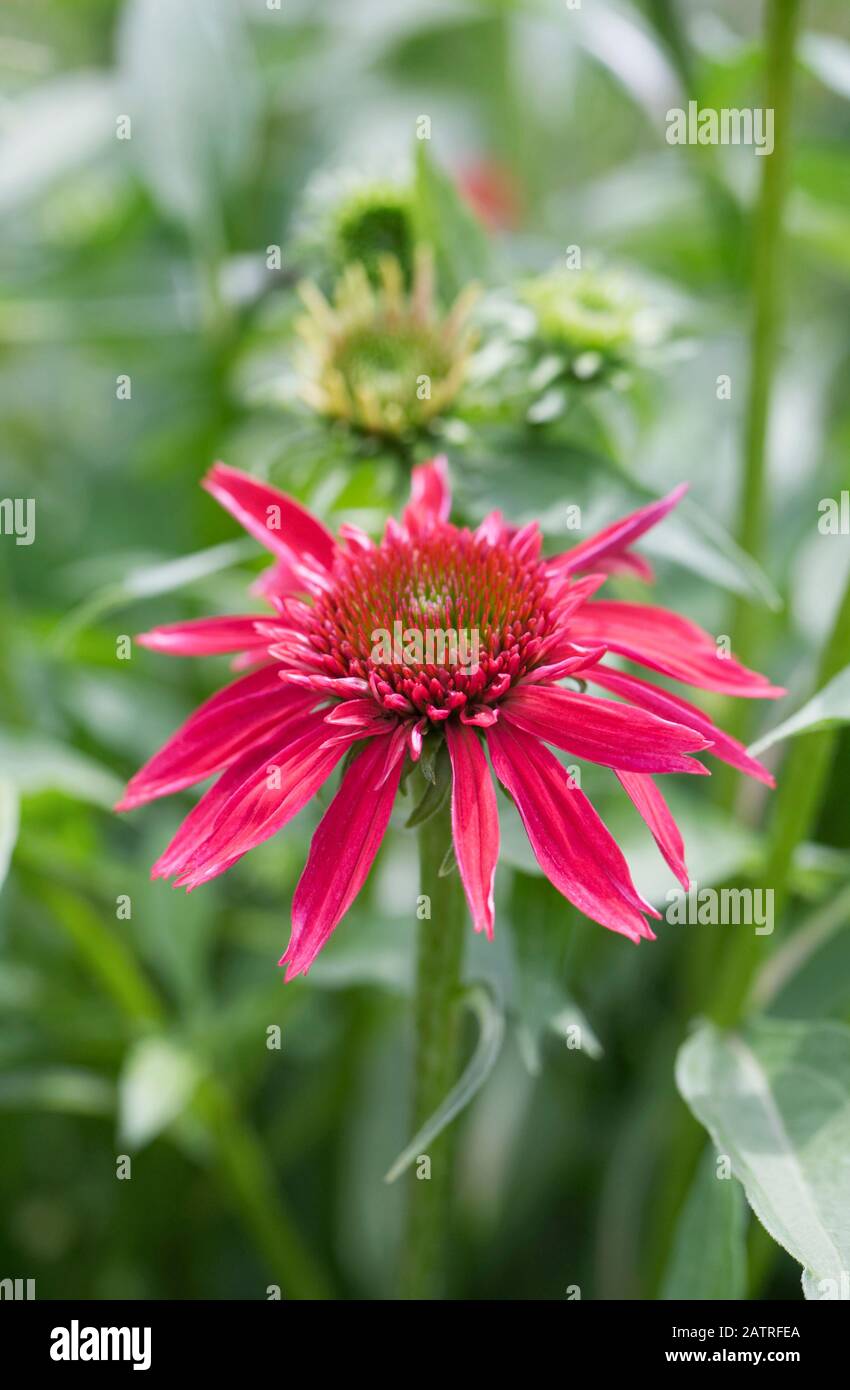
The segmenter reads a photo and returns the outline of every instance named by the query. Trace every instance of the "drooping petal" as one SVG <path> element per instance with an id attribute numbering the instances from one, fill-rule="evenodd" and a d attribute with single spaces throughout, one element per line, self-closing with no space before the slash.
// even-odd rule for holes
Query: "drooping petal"
<path id="1" fill-rule="evenodd" d="M 313 836 L 308 860 L 293 897 L 291 938 L 280 964 L 287 964 L 286 980 L 306 972 L 362 887 L 384 835 L 397 792 L 403 764 L 404 743 L 399 744 L 395 765 L 385 777 L 386 744 L 382 739 L 366 745 L 347 770 L 340 787 Z"/>
<path id="2" fill-rule="evenodd" d="M 658 914 L 638 895 L 621 851 L 581 790 L 571 784 L 564 768 L 537 739 L 501 720 L 486 734 L 496 775 L 514 798 L 536 858 L 547 877 L 569 901 L 593 920 L 634 940 L 654 937 L 642 913 Z"/>
<path id="3" fill-rule="evenodd" d="M 650 776 L 638 773 L 618 771 L 616 775 L 650 830 L 663 857 L 685 889 L 689 886 L 689 878 L 684 855 L 684 843 L 677 825 L 662 794 Z"/>
<path id="4" fill-rule="evenodd" d="M 447 521 L 451 510 L 451 494 L 448 471 L 448 461 L 444 455 L 439 455 L 428 462 L 413 468 L 411 476 L 411 499 L 404 511 L 403 520 L 407 531 L 414 533 L 438 523 Z"/>
<path id="5" fill-rule="evenodd" d="M 286 560 L 306 556 L 326 570 L 332 566 L 336 543 L 330 532 L 308 511 L 290 497 L 246 474 L 221 463 L 216 463 L 201 484 L 251 535 L 275 554 Z"/>
<path id="6" fill-rule="evenodd" d="M 691 621 L 665 609 L 606 600 L 595 600 L 580 609 L 571 620 L 570 635 L 576 642 L 603 643 L 613 651 L 668 676 L 702 688 L 746 698 L 777 698 L 786 692 L 769 684 L 767 678 L 745 667 L 732 656 L 721 653 L 711 635 Z"/>
<path id="7" fill-rule="evenodd" d="M 322 696 L 314 692 L 285 687 L 280 683 L 278 666 L 264 668 L 235 681 L 202 704 L 155 755 L 133 777 L 116 809 L 129 810 L 157 798 L 180 791 L 225 768 L 254 744 L 262 742 L 273 728 L 282 728 L 318 703 Z"/>
<path id="8" fill-rule="evenodd" d="M 480 740 L 468 725 L 451 722 L 446 725 L 446 738 L 452 769 L 452 831 L 457 860 L 475 930 L 483 930 L 492 939 L 494 926 L 494 881 L 499 848 L 499 825 L 495 791 L 487 761 Z"/>
<path id="9" fill-rule="evenodd" d="M 502 704 L 502 718 L 573 755 L 610 767 L 638 772 L 670 773 L 675 772 L 706 773 L 702 765 L 686 755 L 707 748 L 707 740 L 690 727 L 663 719 L 646 711 L 553 686 L 521 685 L 511 692 Z"/>
<path id="10" fill-rule="evenodd" d="M 264 620 L 262 615 L 235 615 L 193 620 L 187 622 L 161 626 L 136 636 L 135 641 L 145 648 L 180 656 L 197 656 L 245 651 L 251 648 L 267 646 L 269 639 L 256 629 Z"/>
<path id="11" fill-rule="evenodd" d="M 689 486 L 684 482 L 664 497 L 653 502 L 620 519 L 549 562 L 549 567 L 559 574 L 570 574 L 590 569 L 600 560 L 621 555 L 636 539 L 654 526 L 678 504 Z"/>
<path id="12" fill-rule="evenodd" d="M 194 824 L 195 835 L 179 865 L 170 861 L 168 872 L 178 874 L 177 882 L 191 889 L 232 867 L 246 852 L 269 838 L 297 814 L 316 792 L 345 753 L 349 743 L 341 741 L 327 748 L 327 728 L 321 710 L 304 716 L 285 733 L 266 745 L 242 767 L 235 765 L 206 793 L 196 811 L 209 799 L 209 803 Z"/>
<path id="13" fill-rule="evenodd" d="M 772 787 L 776 781 L 767 768 L 748 753 L 744 745 L 720 728 L 700 709 L 684 699 L 633 675 L 597 665 L 587 675 L 588 682 L 602 687 L 627 700 L 662 717 L 694 728 L 711 741 L 709 754 Z"/>

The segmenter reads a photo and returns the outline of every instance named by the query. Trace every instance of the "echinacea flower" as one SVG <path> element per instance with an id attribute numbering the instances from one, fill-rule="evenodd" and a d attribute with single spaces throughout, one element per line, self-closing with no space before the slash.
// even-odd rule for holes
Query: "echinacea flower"
<path id="1" fill-rule="evenodd" d="M 296 325 L 305 347 L 300 360 L 301 396 L 317 413 L 373 435 L 398 439 L 422 429 L 453 402 L 465 379 L 474 340 L 466 321 L 476 291 L 471 287 L 460 295 L 448 313 L 442 316 L 435 302 L 432 255 L 422 246 L 415 253 L 411 292 L 405 290 L 402 268 L 392 256 L 379 259 L 379 286 L 373 287 L 362 263 L 347 266 L 330 303 L 313 282 L 303 282 L 299 289 L 308 311 Z"/>
<path id="2" fill-rule="evenodd" d="M 400 522 L 390 519 L 379 542 L 347 524 L 336 538 L 299 503 L 249 476 L 217 463 L 204 487 L 277 558 L 261 584 L 273 612 L 202 619 L 155 629 L 137 639 L 146 647 L 183 656 L 233 652 L 245 674 L 208 700 L 131 781 L 119 809 L 129 809 L 218 774 L 151 871 L 190 889 L 220 874 L 294 818 L 345 759 L 341 782 L 313 837 L 308 860 L 293 897 L 291 938 L 283 958 L 288 978 L 305 973 L 362 887 L 386 830 L 403 772 L 420 759 L 425 737 L 445 741 L 452 773 L 451 818 L 456 859 L 475 929 L 492 935 L 499 826 L 493 772 L 515 802 L 542 871 L 583 914 L 634 941 L 654 937 L 646 917 L 659 915 L 636 891 L 624 856 L 591 804 L 547 745 L 612 769 L 645 821 L 672 871 L 688 886 L 682 839 L 655 779 L 658 774 L 707 772 L 692 755 L 704 751 L 769 784 L 770 773 L 692 703 L 612 664 L 615 656 L 687 685 L 743 697 L 772 697 L 784 693 L 718 649 L 711 636 L 690 621 L 664 609 L 595 597 L 609 571 L 642 569 L 629 547 L 679 501 L 682 486 L 558 556 L 543 558 L 537 523 L 515 529 L 494 511 L 474 530 L 452 525 L 446 460 L 438 458 L 413 470 L 411 499 Z M 407 659 L 411 635 L 437 630 L 478 633 L 477 661 Z M 405 633 L 405 653 L 375 653 L 375 633 L 393 630 L 397 622 Z"/>
<path id="3" fill-rule="evenodd" d="M 406 287 L 410 282 L 417 239 L 414 189 L 408 161 L 391 158 L 379 168 L 375 160 L 370 167 L 353 168 L 349 166 L 323 169 L 310 180 L 295 216 L 295 247 L 299 259 L 303 256 L 319 270 L 329 268 L 338 273 L 349 264 L 362 262 L 371 282 L 379 283 L 379 259 L 388 254 L 400 263 Z"/>
<path id="4" fill-rule="evenodd" d="M 580 268 L 557 268 L 521 283 L 518 296 L 535 316 L 535 337 L 544 348 L 564 354 L 567 366 L 574 376 L 582 379 L 596 376 L 605 368 L 626 366 L 644 349 L 657 344 L 663 332 L 663 322 L 658 312 L 650 307 L 638 287 L 621 272 L 588 266 Z"/>

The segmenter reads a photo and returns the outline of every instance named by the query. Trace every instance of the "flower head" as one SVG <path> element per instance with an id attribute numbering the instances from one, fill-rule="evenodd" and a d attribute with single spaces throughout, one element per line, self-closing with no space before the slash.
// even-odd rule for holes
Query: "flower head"
<path id="1" fill-rule="evenodd" d="M 400 522 L 391 519 L 378 543 L 349 525 L 336 538 L 295 501 L 248 476 L 218 463 L 203 486 L 276 556 L 260 585 L 271 612 L 200 620 L 156 629 L 138 639 L 153 649 L 184 655 L 234 652 L 246 674 L 207 701 L 131 781 L 119 809 L 128 809 L 218 774 L 152 870 L 191 889 L 225 871 L 293 818 L 344 759 L 347 763 L 338 789 L 317 829 L 292 905 L 292 935 L 284 957 L 288 978 L 306 972 L 364 883 L 389 821 L 403 772 L 420 759 L 426 736 L 446 744 L 452 775 L 452 828 L 456 857 L 475 929 L 494 932 L 493 884 L 500 840 L 496 796 L 489 767 L 514 799 L 540 867 L 560 892 L 587 916 L 633 940 L 654 937 L 646 917 L 659 915 L 637 892 L 621 851 L 588 800 L 547 745 L 612 769 L 642 816 L 673 872 L 687 886 L 683 842 L 654 776 L 707 771 L 693 755 L 704 751 L 769 784 L 771 774 L 692 703 L 612 664 L 615 655 L 685 684 L 744 697 L 771 697 L 784 693 L 728 655 L 697 625 L 664 609 L 596 598 L 608 571 L 645 569 L 630 545 L 677 504 L 682 487 L 557 556 L 545 559 L 536 523 L 514 529 L 495 511 L 474 530 L 452 525 L 445 459 L 414 468 L 411 499 Z M 477 658 L 448 643 L 437 654 L 426 646 L 428 633 L 477 632 Z M 387 648 L 375 635 L 394 634 Z"/>
<path id="2" fill-rule="evenodd" d="M 656 344 L 661 336 L 662 324 L 658 314 L 650 309 L 638 288 L 623 274 L 586 267 L 579 269 L 555 269 L 524 282 L 520 287 L 520 298 L 535 315 L 535 335 L 543 347 L 566 355 L 572 373 L 581 378 L 597 375 L 604 366 L 613 367 L 628 364 L 639 350 Z"/>
<path id="3" fill-rule="evenodd" d="M 379 261 L 384 256 L 392 256 L 400 265 L 406 287 L 410 284 L 417 238 L 412 179 L 409 168 L 390 157 L 390 172 L 381 172 L 378 167 L 354 169 L 348 167 L 323 170 L 310 181 L 296 217 L 296 240 L 311 260 L 339 271 L 350 264 L 361 263 L 372 283 L 379 283 Z"/>
<path id="4" fill-rule="evenodd" d="M 435 304 L 432 255 L 423 247 L 416 251 L 411 290 L 406 293 L 401 266 L 392 256 L 379 259 L 380 284 L 373 288 L 363 264 L 348 265 L 337 285 L 332 305 L 312 281 L 299 287 L 308 312 L 297 325 L 305 346 L 300 364 L 302 375 L 301 395 L 320 415 L 343 421 L 364 432 L 397 439 L 424 427 L 451 404 L 463 384 L 474 340 L 466 322 L 474 290 L 464 292 L 446 316 L 441 315 Z"/>

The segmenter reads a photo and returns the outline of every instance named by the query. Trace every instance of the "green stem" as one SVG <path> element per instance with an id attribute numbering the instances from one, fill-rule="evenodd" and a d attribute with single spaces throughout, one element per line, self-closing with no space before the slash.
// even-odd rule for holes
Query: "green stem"
<path id="1" fill-rule="evenodd" d="M 779 772 L 774 812 L 769 833 L 764 882 L 773 892 L 774 923 L 780 924 L 788 896 L 789 878 L 796 849 L 812 828 L 829 775 L 837 736 L 836 731 L 830 729 L 799 736 L 792 741 L 787 757 Z M 734 949 L 727 953 L 725 970 L 721 973 L 709 1013 L 716 1023 L 725 1026 L 733 1025 L 745 1010 L 755 974 L 774 941 L 773 935 L 760 937 L 744 932 L 735 941 Z M 821 655 L 815 682 L 816 692 L 850 662 L 850 585 L 848 581 L 829 637 Z"/>
<path id="2" fill-rule="evenodd" d="M 766 0 L 765 37 L 766 108 L 774 112 L 774 149 L 761 159 L 761 182 L 755 218 L 753 253 L 753 314 L 750 345 L 750 375 L 744 427 L 744 470 L 739 501 L 738 543 L 758 561 L 762 557 L 765 528 L 765 495 L 766 445 L 772 385 L 780 338 L 780 289 L 782 278 L 782 223 L 790 160 L 790 137 L 794 50 L 801 0 Z M 764 611 L 751 600 L 742 598 L 736 604 L 733 626 L 734 647 L 743 660 L 753 665 L 765 623 Z M 738 732 L 744 732 L 749 712 L 741 701 L 733 718 Z"/>
<path id="3" fill-rule="evenodd" d="M 794 738 L 782 769 L 772 825 L 766 880 L 774 889 L 777 919 L 786 900 L 789 873 L 795 849 L 810 831 L 828 778 L 838 734 L 835 730 L 826 730 Z M 847 584 L 836 615 L 832 630 L 821 655 L 813 693 L 819 690 L 850 663 L 850 577 Z"/>
<path id="4" fill-rule="evenodd" d="M 780 771 L 763 880 L 773 891 L 774 924 L 779 925 L 787 901 L 790 872 L 797 847 L 811 830 L 830 772 L 837 735 L 833 729 L 797 736 Z M 742 929 L 725 954 L 715 990 L 705 1011 L 719 1026 L 734 1027 L 749 1010 L 754 979 L 775 939 L 774 935 L 760 936 Z M 664 1187 L 663 1220 L 669 1225 L 689 1185 L 704 1139 L 704 1129 L 681 1107 Z M 850 583 L 849 579 L 831 631 L 821 656 L 815 682 L 816 691 L 850 663 Z M 755 1249 L 760 1252 L 751 1267 L 751 1282 L 753 1286 L 769 1264 L 764 1245 L 756 1236 Z"/>
<path id="5" fill-rule="evenodd" d="M 458 1040 L 458 1005 L 466 916 L 462 884 L 456 870 L 441 878 L 439 871 L 451 842 L 451 813 L 447 805 L 421 825 L 419 832 L 420 893 L 430 899 L 430 915 L 419 923 L 415 1017 L 416 1041 L 412 1124 L 415 1133 L 438 1107 L 456 1079 Z M 445 1132 L 429 1145 L 430 1177 L 411 1177 L 409 1214 L 402 1277 L 402 1295 L 410 1300 L 441 1297 L 444 1287 L 444 1266 L 451 1187 L 450 1178 L 451 1150 L 450 1137 Z"/>

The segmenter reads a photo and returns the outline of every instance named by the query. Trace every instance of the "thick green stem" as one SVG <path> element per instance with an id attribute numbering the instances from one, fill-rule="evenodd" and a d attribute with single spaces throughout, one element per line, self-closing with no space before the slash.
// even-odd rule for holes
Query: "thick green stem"
<path id="1" fill-rule="evenodd" d="M 765 107 L 773 112 L 774 146 L 772 152 L 761 157 L 761 180 L 753 240 L 753 311 L 750 347 L 750 374 L 744 426 L 744 468 L 739 499 L 738 541 L 756 561 L 762 558 L 765 524 L 766 443 L 773 377 L 779 348 L 782 268 L 782 221 L 789 169 L 794 48 L 801 0 L 765 0 Z M 766 623 L 764 610 L 751 600 L 741 598 L 736 605 L 732 629 L 735 650 L 748 664 L 757 664 L 760 639 Z M 733 715 L 733 727 L 742 735 L 752 712 L 740 701 Z"/>
<path id="2" fill-rule="evenodd" d="M 415 1015 L 416 1045 L 414 1067 L 412 1132 L 416 1132 L 438 1107 L 456 1080 L 458 1040 L 458 1005 L 466 914 L 462 885 L 456 870 L 441 878 L 439 871 L 451 842 L 451 815 L 447 805 L 423 824 L 419 829 L 420 892 L 429 902 L 430 914 L 419 922 Z M 444 1267 L 451 1186 L 450 1179 L 451 1143 L 445 1132 L 429 1145 L 428 1162 L 410 1178 L 410 1202 L 402 1278 L 402 1295 L 410 1300 L 441 1297 L 446 1279 Z"/>

